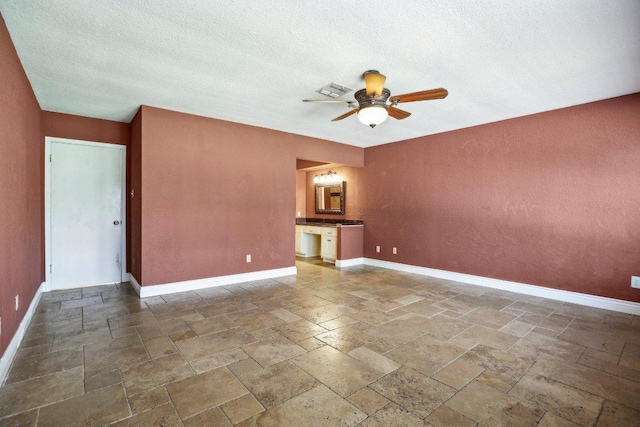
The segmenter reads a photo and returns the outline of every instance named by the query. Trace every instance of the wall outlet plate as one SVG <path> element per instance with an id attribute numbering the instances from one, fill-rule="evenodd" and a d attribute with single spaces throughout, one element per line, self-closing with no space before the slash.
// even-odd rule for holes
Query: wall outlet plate
<path id="1" fill-rule="evenodd" d="M 379 253 L 380 253 L 380 246 L 376 246 L 376 252 Z"/>
<path id="2" fill-rule="evenodd" d="M 395 247 L 393 247 L 392 252 L 394 255 L 397 254 L 397 248 Z"/>
<path id="3" fill-rule="evenodd" d="M 639 288 L 640 290 L 640 276 L 632 276 L 631 281 L 631 287 L 634 288 Z"/>
<path id="4" fill-rule="evenodd" d="M 249 263 L 251 262 L 251 254 L 247 254 L 246 257 L 246 262 Z"/>

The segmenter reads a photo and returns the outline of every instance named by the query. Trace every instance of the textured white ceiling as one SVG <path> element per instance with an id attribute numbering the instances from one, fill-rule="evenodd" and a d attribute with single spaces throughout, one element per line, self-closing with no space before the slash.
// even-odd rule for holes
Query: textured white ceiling
<path id="1" fill-rule="evenodd" d="M 366 147 L 432 134 L 632 93 L 640 92 L 640 0 L 600 0 L 472 1 L 460 0 L 346 1 L 272 0 L 268 1 L 84 0 L 0 0 L 0 10 L 40 105 L 45 110 L 128 122 L 143 104 Z M 374 68 L 387 76 L 386 86 L 393 95 L 440 87 L 450 90 L 448 99 L 399 105 L 413 115 L 404 121 L 388 120 L 374 129 L 361 124 L 354 115 L 338 123 L 329 120 L 348 111 L 345 105 L 301 103 L 304 98 L 323 98 L 314 91 L 333 81 L 358 89 L 364 86 L 361 73 Z"/>

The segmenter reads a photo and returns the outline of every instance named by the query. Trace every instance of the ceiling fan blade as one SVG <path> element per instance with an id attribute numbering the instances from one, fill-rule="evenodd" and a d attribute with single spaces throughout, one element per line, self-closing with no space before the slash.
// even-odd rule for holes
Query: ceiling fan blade
<path id="1" fill-rule="evenodd" d="M 331 120 L 334 121 L 338 121 L 348 117 L 358 112 L 359 110 L 359 108 L 355 108 L 344 114 L 333 119 Z"/>
<path id="2" fill-rule="evenodd" d="M 410 116 L 412 114 L 406 111 L 393 107 L 394 106 L 390 106 L 387 108 L 388 112 L 389 116 L 390 116 L 398 120 L 401 120 L 406 118 Z"/>
<path id="3" fill-rule="evenodd" d="M 356 101 L 350 100 L 334 100 L 314 99 L 306 99 L 302 101 L 305 102 L 324 103 L 356 103 Z"/>
<path id="4" fill-rule="evenodd" d="M 410 102 L 432 100 L 437 99 L 441 99 L 445 98 L 448 94 L 447 90 L 443 88 L 434 89 L 418 92 L 411 93 L 400 95 L 395 95 L 390 97 L 389 100 L 392 104 L 396 104 L 402 102 Z"/>
<path id="5" fill-rule="evenodd" d="M 377 97 L 381 96 L 385 81 L 387 77 L 374 70 L 364 72 L 365 85 L 366 87 L 366 94 L 369 96 L 373 96 Z"/>

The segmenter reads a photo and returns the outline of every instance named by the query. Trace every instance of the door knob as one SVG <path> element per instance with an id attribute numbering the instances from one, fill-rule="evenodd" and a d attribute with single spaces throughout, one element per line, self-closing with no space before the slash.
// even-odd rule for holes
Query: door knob
<path id="1" fill-rule="evenodd" d="M 120 224 L 120 221 L 116 220 L 112 223 L 115 225 L 116 225 L 116 226 Z"/>

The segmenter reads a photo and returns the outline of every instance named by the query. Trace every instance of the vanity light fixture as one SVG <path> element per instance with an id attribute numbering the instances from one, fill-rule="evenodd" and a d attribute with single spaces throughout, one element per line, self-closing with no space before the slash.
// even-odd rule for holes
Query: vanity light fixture
<path id="1" fill-rule="evenodd" d="M 314 179 L 314 183 L 335 183 L 340 182 L 341 179 L 337 172 L 328 171 L 328 172 L 320 174 L 315 175 Z"/>

